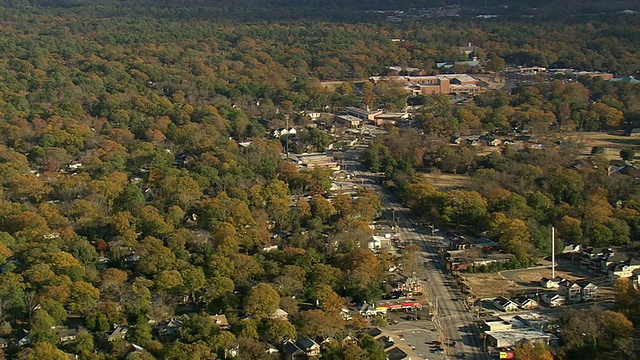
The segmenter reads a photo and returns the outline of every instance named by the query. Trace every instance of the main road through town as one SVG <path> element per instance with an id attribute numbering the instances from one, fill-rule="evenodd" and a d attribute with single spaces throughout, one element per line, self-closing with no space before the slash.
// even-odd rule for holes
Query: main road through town
<path id="1" fill-rule="evenodd" d="M 451 359 L 460 358 L 482 360 L 489 359 L 488 355 L 482 348 L 472 314 L 467 307 L 466 302 L 458 287 L 452 285 L 456 281 L 445 269 L 437 250 L 446 243 L 442 236 L 435 236 L 433 227 L 428 228 L 417 223 L 409 209 L 399 202 L 395 196 L 378 183 L 374 174 L 366 172 L 360 162 L 361 157 L 366 145 L 360 145 L 346 150 L 342 162 L 343 166 L 352 176 L 352 180 L 357 186 L 372 189 L 380 195 L 384 215 L 398 225 L 400 237 L 407 245 L 416 245 L 421 249 L 415 253 L 416 260 L 415 275 L 422 279 L 427 296 L 435 311 L 434 321 L 438 329 L 445 353 L 445 357 Z"/>

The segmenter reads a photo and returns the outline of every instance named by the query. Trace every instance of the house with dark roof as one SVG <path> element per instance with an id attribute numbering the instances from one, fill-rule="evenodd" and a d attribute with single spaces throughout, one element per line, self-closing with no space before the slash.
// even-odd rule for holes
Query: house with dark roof
<path id="1" fill-rule="evenodd" d="M 296 345 L 294 341 L 290 340 L 287 340 L 283 345 L 283 352 L 286 358 L 286 359 L 295 360 L 306 360 L 306 356 L 305 352 Z"/>
<path id="2" fill-rule="evenodd" d="M 597 296 L 597 286 L 587 280 L 583 280 L 585 281 L 579 281 L 575 283 L 580 286 L 581 290 L 581 300 L 584 301 L 589 301 L 596 300 Z"/>
<path id="3" fill-rule="evenodd" d="M 62 327 L 58 327 L 54 329 L 54 332 L 59 339 L 62 344 L 65 344 L 76 340 L 78 333 L 77 329 Z"/>
<path id="4" fill-rule="evenodd" d="M 539 306 L 538 302 L 534 299 L 526 296 L 515 298 L 514 301 L 518 306 L 521 309 L 526 310 L 530 310 L 538 308 Z"/>
<path id="5" fill-rule="evenodd" d="M 616 278 L 621 277 L 627 278 L 633 276 L 634 271 L 640 269 L 640 258 L 632 257 L 632 258 L 622 262 L 609 267 L 609 271 L 608 274 Z"/>
<path id="6" fill-rule="evenodd" d="M 505 312 L 516 311 L 519 309 L 518 304 L 511 300 L 502 296 L 499 296 L 493 300 L 493 305 L 498 309 Z"/>
<path id="7" fill-rule="evenodd" d="M 581 301 L 582 290 L 580 286 L 575 282 L 567 280 L 561 282 L 558 290 L 558 294 L 564 297 L 568 303 L 575 303 Z"/>
<path id="8" fill-rule="evenodd" d="M 110 329 L 106 334 L 106 338 L 108 342 L 114 341 L 120 339 L 124 339 L 129 329 L 129 326 L 125 325 L 117 325 L 113 324 L 111 331 Z"/>
<path id="9" fill-rule="evenodd" d="M 548 306 L 553 307 L 558 307 L 564 305 L 566 302 L 566 298 L 561 295 L 557 293 L 552 295 L 546 294 L 545 293 L 542 297 L 543 302 L 547 304 Z"/>
<path id="10" fill-rule="evenodd" d="M 321 350 L 320 345 L 311 339 L 307 337 L 303 336 L 298 336 L 296 340 L 296 344 L 299 348 L 303 350 L 307 357 L 312 357 L 319 356 Z"/>

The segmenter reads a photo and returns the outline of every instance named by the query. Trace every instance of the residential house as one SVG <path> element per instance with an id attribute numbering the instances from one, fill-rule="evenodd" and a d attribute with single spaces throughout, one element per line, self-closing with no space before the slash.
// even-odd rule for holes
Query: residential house
<path id="1" fill-rule="evenodd" d="M 141 346 L 135 344 L 131 344 L 128 352 L 126 356 L 126 359 L 139 358 L 144 354 L 148 352 Z"/>
<path id="2" fill-rule="evenodd" d="M 171 319 L 166 321 L 161 322 L 160 325 L 156 326 L 155 329 L 160 337 L 170 337 L 175 336 L 183 325 L 183 321 L 176 319 Z"/>
<path id="3" fill-rule="evenodd" d="M 230 329 L 230 325 L 227 319 L 225 314 L 218 314 L 214 315 L 211 315 L 210 317 L 220 329 L 225 330 L 226 330 Z"/>
<path id="4" fill-rule="evenodd" d="M 559 284 L 558 294 L 564 297 L 568 303 L 575 303 L 581 301 L 582 289 L 576 282 L 565 280 Z"/>
<path id="5" fill-rule="evenodd" d="M 225 349 L 224 352 L 224 358 L 235 358 L 239 353 L 239 349 L 240 351 L 239 345 L 236 345 L 236 346 L 229 348 Z"/>
<path id="6" fill-rule="evenodd" d="M 609 275 L 616 278 L 621 277 L 627 278 L 633 276 L 634 271 L 640 269 L 640 259 L 636 257 L 627 260 L 619 264 L 613 265 L 615 266 L 610 267 L 609 271 Z"/>
<path id="7" fill-rule="evenodd" d="M 582 245 L 580 244 L 565 244 L 565 245 L 562 251 L 563 254 L 568 254 L 581 253 L 582 249 Z"/>
<path id="8" fill-rule="evenodd" d="M 495 298 L 493 301 L 494 306 L 498 309 L 505 312 L 516 311 L 519 309 L 518 304 L 511 300 L 502 296 Z"/>
<path id="9" fill-rule="evenodd" d="M 315 357 L 320 355 L 321 350 L 320 345 L 311 339 L 307 337 L 303 336 L 298 336 L 296 340 L 296 345 L 302 350 L 303 350 L 307 357 Z"/>
<path id="10" fill-rule="evenodd" d="M 525 310 L 530 310 L 538 308 L 539 306 L 538 302 L 536 300 L 526 296 L 522 296 L 524 297 L 519 297 L 515 299 L 515 301 L 518 305 L 519 308 Z"/>
<path id="11" fill-rule="evenodd" d="M 265 351 L 265 353 L 270 354 L 278 354 L 280 351 L 273 345 L 269 343 L 266 343 L 267 348 Z"/>
<path id="12" fill-rule="evenodd" d="M 558 288 L 560 283 L 564 281 L 565 281 L 565 279 L 561 277 L 556 277 L 552 279 L 549 279 L 545 277 L 543 277 L 540 282 L 540 285 L 545 288 Z"/>
<path id="13" fill-rule="evenodd" d="M 497 146 L 501 144 L 503 142 L 499 139 L 495 138 L 483 135 L 483 136 L 480 137 L 479 140 L 488 146 Z"/>
<path id="14" fill-rule="evenodd" d="M 594 284 L 588 281 L 581 281 L 576 283 L 581 287 L 581 300 L 583 301 L 587 301 L 596 300 L 597 296 L 597 286 Z"/>
<path id="15" fill-rule="evenodd" d="M 124 339 L 129 329 L 129 326 L 125 325 L 117 325 L 113 324 L 111 331 L 110 329 L 106 334 L 106 338 L 109 342 L 121 339 Z"/>
<path id="16" fill-rule="evenodd" d="M 599 269 L 600 265 L 600 261 L 601 257 L 605 254 L 605 249 L 602 248 L 584 247 L 581 254 L 581 265 L 595 270 Z"/>
<path id="17" fill-rule="evenodd" d="M 65 344 L 76 340 L 78 333 L 77 329 L 62 327 L 55 327 L 54 332 L 59 339 L 62 344 Z"/>
<path id="18" fill-rule="evenodd" d="M 306 355 L 304 351 L 299 347 L 297 346 L 295 342 L 291 340 L 287 340 L 283 345 L 283 352 L 284 354 L 286 359 L 291 360 L 306 360 Z"/>
<path id="19" fill-rule="evenodd" d="M 625 253 L 617 252 L 611 249 L 607 249 L 604 253 L 599 259 L 600 263 L 597 267 L 600 271 L 606 274 L 610 274 L 619 265 L 624 264 L 630 260 L 630 256 Z"/>
<path id="20" fill-rule="evenodd" d="M 289 319 L 288 314 L 287 312 L 280 308 L 276 310 L 271 314 L 270 319 L 281 320 L 287 320 Z"/>
<path id="21" fill-rule="evenodd" d="M 567 302 L 566 301 L 565 297 L 557 293 L 550 296 L 548 294 L 544 294 L 542 297 L 543 302 L 549 306 L 552 307 L 558 307 L 563 305 Z"/>
<path id="22" fill-rule="evenodd" d="M 32 343 L 31 342 L 29 331 L 22 329 L 21 328 L 16 335 L 14 342 L 18 347 L 23 347 L 28 345 Z"/>

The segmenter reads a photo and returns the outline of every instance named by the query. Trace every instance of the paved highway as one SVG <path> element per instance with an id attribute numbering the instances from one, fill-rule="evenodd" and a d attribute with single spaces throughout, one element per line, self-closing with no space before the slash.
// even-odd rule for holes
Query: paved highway
<path id="1" fill-rule="evenodd" d="M 395 196 L 377 183 L 374 174 L 365 172 L 359 161 L 360 157 L 366 146 L 359 146 L 348 149 L 344 154 L 343 162 L 354 177 L 353 181 L 359 186 L 371 189 L 377 192 L 380 196 L 385 216 L 397 222 L 402 240 L 410 244 L 418 245 L 421 250 L 415 254 L 417 264 L 416 275 L 423 279 L 425 289 L 431 303 L 436 310 L 434 321 L 442 342 L 449 344 L 455 342 L 457 346 L 444 346 L 445 357 L 450 359 L 459 358 L 482 360 L 489 359 L 488 355 L 483 350 L 473 322 L 473 316 L 466 306 L 463 296 L 455 286 L 450 286 L 455 279 L 445 271 L 438 255 L 438 245 L 445 239 L 434 235 L 431 230 L 417 224 L 409 209 L 399 203 Z"/>

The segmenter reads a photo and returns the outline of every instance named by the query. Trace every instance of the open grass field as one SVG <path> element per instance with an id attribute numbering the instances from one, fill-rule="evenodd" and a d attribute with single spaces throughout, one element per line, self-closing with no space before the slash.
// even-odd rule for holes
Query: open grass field
<path id="1" fill-rule="evenodd" d="M 601 146 L 605 148 L 605 152 L 604 155 L 610 160 L 620 160 L 619 154 L 620 150 L 630 148 L 636 150 L 639 154 L 636 155 L 636 160 L 640 160 L 640 137 L 635 137 L 625 136 L 620 133 L 586 132 L 582 132 L 571 135 L 573 139 L 585 144 L 584 150 L 582 156 L 591 156 L 591 149 L 595 146 Z"/>

